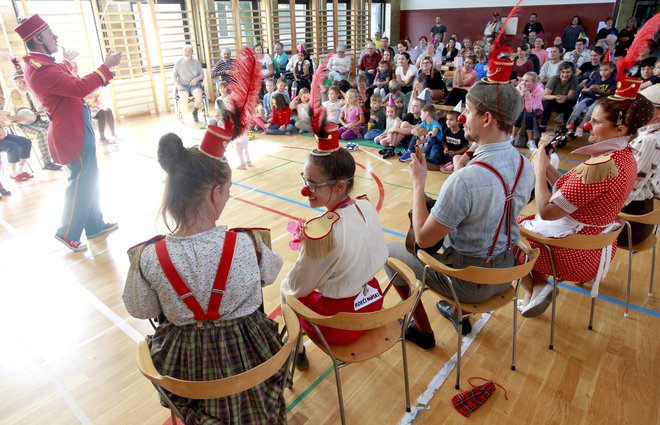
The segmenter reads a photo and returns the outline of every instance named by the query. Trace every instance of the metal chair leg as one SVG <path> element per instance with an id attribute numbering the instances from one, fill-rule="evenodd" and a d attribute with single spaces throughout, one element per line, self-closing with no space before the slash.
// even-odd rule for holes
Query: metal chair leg
<path id="1" fill-rule="evenodd" d="M 410 398 L 409 380 L 408 371 L 407 352 L 405 338 L 402 338 L 401 343 L 402 341 L 402 352 L 404 372 L 404 383 L 405 387 L 406 405 L 406 413 L 411 411 L 410 403 L 411 405 Z"/>
<path id="2" fill-rule="evenodd" d="M 343 402 L 343 398 L 340 377 L 339 368 L 336 360 L 333 355 L 333 366 L 336 382 L 338 398 L 340 409 L 340 413 L 341 417 L 342 425 L 346 425 L 345 411 Z"/>
<path id="3" fill-rule="evenodd" d="M 558 285 L 558 281 L 552 253 L 550 247 L 546 245 L 543 245 L 548 252 L 551 268 L 553 275 L 553 281 L 552 304 L 551 329 L 549 349 L 552 350 L 554 349 L 554 331 L 556 316 L 556 298 Z"/>
<path id="4" fill-rule="evenodd" d="M 518 312 L 517 308 L 518 292 L 520 285 L 521 279 L 519 279 L 516 287 L 515 294 L 513 300 L 513 314 L 512 327 L 513 325 L 512 334 L 512 359 L 511 370 L 514 371 L 516 370 L 516 345 L 517 323 L 517 312 Z"/>
<path id="5" fill-rule="evenodd" d="M 625 221 L 627 231 L 628 247 L 629 256 L 628 269 L 627 279 L 626 296 L 625 307 L 624 318 L 629 318 L 629 309 L 631 289 L 631 277 L 633 257 L 632 242 L 632 233 L 631 226 L 629 222 Z"/>
<path id="6" fill-rule="evenodd" d="M 290 390 L 293 386 L 293 382 L 295 370 L 295 361 L 297 353 L 300 351 L 300 346 L 302 345 L 303 335 L 305 335 L 301 332 L 298 339 L 294 352 L 292 355 L 291 368 L 290 376 L 290 380 L 287 386 Z"/>
<path id="7" fill-rule="evenodd" d="M 591 330 L 593 330 L 593 321 L 595 309 L 596 297 L 592 297 L 591 299 L 591 303 L 590 318 L 588 329 Z"/>
<path id="8" fill-rule="evenodd" d="M 459 390 L 460 388 L 460 374 L 461 364 L 461 360 L 462 330 L 462 320 L 459 324 L 457 332 L 458 337 L 457 339 L 458 343 L 457 348 L 457 365 L 456 380 L 455 389 Z"/>

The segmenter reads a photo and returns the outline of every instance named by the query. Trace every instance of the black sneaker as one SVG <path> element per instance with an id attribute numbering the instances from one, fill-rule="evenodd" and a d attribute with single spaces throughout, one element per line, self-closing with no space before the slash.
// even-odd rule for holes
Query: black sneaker
<path id="1" fill-rule="evenodd" d="M 10 196 L 11 194 L 11 192 L 3 187 L 0 186 L 0 195 L 5 196 Z"/>
<path id="2" fill-rule="evenodd" d="M 435 340 L 433 332 L 425 333 L 418 331 L 414 322 L 415 321 L 410 321 L 409 325 L 405 332 L 405 336 L 406 340 L 411 342 L 424 349 L 432 349 L 435 345 Z"/>
<path id="3" fill-rule="evenodd" d="M 56 171 L 62 169 L 62 167 L 63 166 L 52 163 L 46 163 L 43 168 L 46 170 L 52 171 Z"/>
<path id="4" fill-rule="evenodd" d="M 383 156 L 384 159 L 387 159 L 394 156 L 395 154 L 395 152 L 394 147 L 388 147 L 386 152 Z"/>
<path id="5" fill-rule="evenodd" d="M 436 303 L 437 308 L 443 317 L 451 321 L 456 331 L 458 331 L 459 321 L 453 305 L 443 300 Z M 472 329 L 471 324 L 468 318 L 464 317 L 462 321 L 462 335 L 466 335 L 470 333 Z"/>
<path id="6" fill-rule="evenodd" d="M 195 122 L 197 123 L 200 122 L 198 116 L 198 109 L 194 109 L 192 113 L 194 121 Z"/>
<path id="7" fill-rule="evenodd" d="M 387 152 L 387 148 L 382 148 L 384 149 L 380 149 L 378 152 L 378 154 L 383 155 L 385 155 Z"/>
<path id="8" fill-rule="evenodd" d="M 304 346 L 303 347 L 303 351 L 296 354 L 295 363 L 295 367 L 299 370 L 305 370 L 309 369 L 309 363 L 308 359 L 306 355 L 306 350 Z"/>

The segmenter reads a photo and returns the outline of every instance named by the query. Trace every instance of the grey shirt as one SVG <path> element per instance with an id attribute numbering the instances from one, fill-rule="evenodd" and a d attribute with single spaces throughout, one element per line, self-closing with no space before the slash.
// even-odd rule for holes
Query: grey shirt
<path id="1" fill-rule="evenodd" d="M 509 190 L 513 185 L 521 158 L 524 162 L 523 171 L 514 193 L 511 223 L 511 243 L 516 244 L 519 238 L 519 229 L 516 219 L 521 210 L 529 201 L 531 192 L 534 187 L 535 179 L 531 163 L 514 148 L 509 141 L 479 146 L 475 152 L 473 160 L 465 167 L 452 174 L 443 185 L 438 198 L 431 212 L 432 217 L 439 223 L 452 229 L 445 240 L 445 244 L 453 247 L 462 255 L 480 258 L 486 258 L 504 209 L 505 195 L 499 179 L 490 171 L 481 166 L 470 164 L 477 160 L 491 164 L 502 176 Z M 499 234 L 493 255 L 497 256 L 506 250 L 507 239 L 505 223 Z"/>
<path id="2" fill-rule="evenodd" d="M 198 60 L 193 58 L 187 61 L 183 57 L 175 63 L 173 71 L 173 77 L 174 81 L 178 84 L 185 85 L 189 85 L 191 80 L 195 78 L 200 78 L 198 79 L 203 80 L 203 70 L 201 64 Z"/>

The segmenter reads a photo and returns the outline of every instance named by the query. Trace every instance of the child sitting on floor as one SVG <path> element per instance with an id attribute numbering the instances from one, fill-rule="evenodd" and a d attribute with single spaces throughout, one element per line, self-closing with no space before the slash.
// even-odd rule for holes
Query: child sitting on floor
<path id="1" fill-rule="evenodd" d="M 367 132 L 364 137 L 364 139 L 369 140 L 373 140 L 384 132 L 386 123 L 386 118 L 381 104 L 382 98 L 380 94 L 374 93 L 371 97 L 371 107 L 370 118 L 367 127 Z"/>
<path id="2" fill-rule="evenodd" d="M 273 135 L 290 135 L 295 130 L 294 126 L 290 123 L 291 119 L 291 111 L 282 93 L 274 93 L 271 99 L 272 113 L 272 118 L 269 126 L 267 129 L 267 133 Z"/>
<path id="3" fill-rule="evenodd" d="M 328 100 L 322 103 L 326 110 L 326 120 L 328 123 L 339 124 L 339 118 L 341 110 L 342 104 L 340 97 L 341 93 L 338 87 L 334 86 L 329 88 L 328 95 Z"/>
<path id="4" fill-rule="evenodd" d="M 261 128 L 265 133 L 268 125 L 267 122 L 271 118 L 272 114 L 271 100 L 273 95 L 275 91 L 275 80 L 272 78 L 267 78 L 265 82 L 266 92 L 263 98 L 262 107 L 260 108 L 258 107 L 255 115 L 252 119 L 252 124 L 253 126 Z"/>
<path id="5" fill-rule="evenodd" d="M 285 79 L 281 78 L 277 81 L 276 85 L 276 89 L 277 87 L 276 93 L 279 93 L 283 95 L 287 104 L 289 104 L 291 101 L 290 95 L 287 89 L 287 83 Z"/>
<path id="6" fill-rule="evenodd" d="M 395 147 L 398 143 L 394 140 L 390 131 L 394 127 L 401 122 L 400 118 L 398 116 L 396 107 L 393 102 L 387 105 L 386 110 L 386 125 L 383 133 L 375 138 L 374 141 L 385 147 L 377 152 L 382 155 L 384 159 L 394 156 Z"/>
<path id="7" fill-rule="evenodd" d="M 302 88 L 294 99 L 290 102 L 290 108 L 297 111 L 297 117 L 295 120 L 295 127 L 301 132 L 311 132 L 311 125 L 310 106 L 309 102 L 310 98 L 310 91 L 306 88 Z"/>
<path id="8" fill-rule="evenodd" d="M 361 138 L 364 132 L 364 118 L 362 109 L 358 102 L 358 95 L 356 89 L 350 89 L 346 94 L 346 99 L 347 103 L 342 107 L 339 120 L 342 127 L 340 127 L 338 132 L 341 139 L 344 140 L 351 140 L 357 138 Z M 352 151 L 357 150 L 357 144 L 353 143 L 349 143 L 346 147 L 347 150 Z"/>
<path id="9" fill-rule="evenodd" d="M 403 110 L 404 105 L 405 101 L 405 95 L 401 91 L 401 83 L 397 80 L 391 80 L 388 85 L 389 90 L 389 94 L 383 99 L 382 104 L 384 106 L 389 103 L 389 99 L 392 98 L 399 113 Z"/>
<path id="10" fill-rule="evenodd" d="M 390 69 L 387 61 L 381 61 L 378 66 L 376 75 L 374 79 L 373 88 L 373 92 L 380 94 L 383 99 L 387 94 L 388 85 L 392 77 L 392 73 Z"/>
<path id="11" fill-rule="evenodd" d="M 418 145 L 421 149 L 425 149 L 429 143 L 435 144 L 437 141 L 442 139 L 443 135 L 441 125 L 434 118 L 434 114 L 435 110 L 433 105 L 426 105 L 422 107 L 420 124 L 414 127 L 411 131 L 412 137 L 409 144 L 408 149 L 398 160 L 402 162 L 408 162 L 412 160 L 411 156 L 415 151 Z"/>
<path id="12" fill-rule="evenodd" d="M 463 127 L 458 123 L 459 112 L 451 110 L 447 112 L 446 119 L 446 126 L 443 130 L 442 135 L 435 143 L 429 145 L 426 152 L 427 162 L 429 170 L 438 170 L 444 173 L 450 174 L 454 172 L 453 157 L 459 157 L 469 149 L 469 143 L 465 136 Z"/>
<path id="13" fill-rule="evenodd" d="M 226 82 L 222 81 L 218 83 L 219 95 L 215 101 L 215 107 L 212 113 L 209 117 L 209 124 L 213 125 L 217 125 L 224 120 L 223 113 L 227 108 L 229 99 L 228 86 Z"/>
<path id="14" fill-rule="evenodd" d="M 427 80 L 425 75 L 421 74 L 422 75 L 417 76 L 413 84 L 413 90 L 409 93 L 405 95 L 406 102 L 407 106 L 407 112 L 412 114 L 413 104 L 412 99 L 416 98 L 420 99 L 427 105 L 432 103 L 432 91 L 427 88 Z"/>

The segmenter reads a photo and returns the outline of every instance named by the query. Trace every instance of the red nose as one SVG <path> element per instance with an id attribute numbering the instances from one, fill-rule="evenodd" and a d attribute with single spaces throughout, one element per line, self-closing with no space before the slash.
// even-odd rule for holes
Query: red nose
<path id="1" fill-rule="evenodd" d="M 587 131 L 591 131 L 593 127 L 590 121 L 588 121 L 583 125 L 583 129 Z"/>
<path id="2" fill-rule="evenodd" d="M 301 189 L 301 194 L 303 197 L 307 197 L 311 196 L 312 193 L 309 187 L 305 186 Z"/>
<path id="3" fill-rule="evenodd" d="M 466 118 L 464 114 L 460 114 L 462 115 L 459 115 L 458 120 L 457 118 L 458 123 L 463 124 L 467 123 L 466 122 Z"/>

